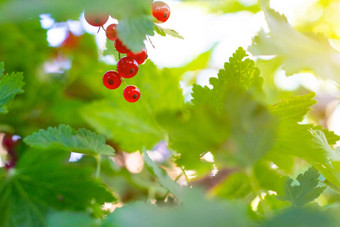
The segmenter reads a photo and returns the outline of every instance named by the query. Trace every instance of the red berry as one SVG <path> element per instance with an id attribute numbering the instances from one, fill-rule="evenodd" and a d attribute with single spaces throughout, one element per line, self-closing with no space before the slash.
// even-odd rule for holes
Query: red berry
<path id="1" fill-rule="evenodd" d="M 118 88 L 121 84 L 122 80 L 121 76 L 116 72 L 114 71 L 109 71 L 105 73 L 103 77 L 103 84 L 109 89 L 114 89 Z"/>
<path id="2" fill-rule="evenodd" d="M 2 143 L 5 148 L 5 149 L 10 150 L 12 151 L 19 142 L 21 138 L 21 137 L 17 135 L 13 135 L 7 134 L 3 137 Z"/>
<path id="3" fill-rule="evenodd" d="M 114 44 L 116 49 L 119 53 L 125 53 L 129 52 L 129 49 L 118 39 L 116 39 Z"/>
<path id="4" fill-rule="evenodd" d="M 131 57 L 124 57 L 120 59 L 117 64 L 117 70 L 120 75 L 125 78 L 131 78 L 137 74 L 139 66 L 138 65 L 137 61 L 135 60 Z"/>
<path id="5" fill-rule="evenodd" d="M 99 27 L 104 25 L 107 21 L 109 17 L 109 14 L 105 13 L 91 12 L 85 11 L 84 14 L 85 19 L 90 25 Z"/>
<path id="6" fill-rule="evenodd" d="M 138 101 L 140 97 L 140 93 L 139 89 L 135 86 L 129 85 L 131 86 L 127 86 L 124 90 L 124 94 L 123 92 L 124 97 L 126 100 L 127 101 L 131 103 Z"/>
<path id="7" fill-rule="evenodd" d="M 109 40 L 114 41 L 117 39 L 117 34 L 116 27 L 117 29 L 117 24 L 110 24 L 106 29 L 106 35 Z"/>
<path id="8" fill-rule="evenodd" d="M 143 64 L 147 58 L 147 53 L 146 49 L 143 49 L 140 53 L 134 54 L 133 52 L 129 52 L 128 51 L 127 56 L 129 56 L 136 60 L 138 64 Z"/>
<path id="9" fill-rule="evenodd" d="M 152 13 L 154 17 L 158 20 L 158 22 L 162 23 L 167 21 L 170 15 L 170 10 L 169 6 L 165 3 L 161 1 L 156 1 L 152 3 Z"/>

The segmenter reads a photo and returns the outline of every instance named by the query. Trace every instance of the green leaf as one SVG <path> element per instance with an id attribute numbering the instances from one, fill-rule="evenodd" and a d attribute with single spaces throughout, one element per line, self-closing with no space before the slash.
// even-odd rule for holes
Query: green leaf
<path id="1" fill-rule="evenodd" d="M 62 211 L 56 212 L 58 211 L 53 211 L 55 212 L 50 212 L 48 215 L 47 222 L 47 226 L 50 227 L 61 227 L 59 226 L 66 227 L 72 227 L 76 226 L 89 227 L 98 227 L 100 226 L 99 222 L 100 221 L 93 218 L 87 214 L 78 212 Z"/>
<path id="2" fill-rule="evenodd" d="M 184 39 L 179 33 L 172 29 L 169 29 L 163 28 L 160 26 L 156 24 L 155 25 L 155 30 L 159 35 L 164 36 L 169 35 L 176 38 Z"/>
<path id="3" fill-rule="evenodd" d="M 266 34 L 262 29 L 254 39 L 252 46 L 248 48 L 250 52 L 257 56 L 262 55 L 276 55 L 277 58 L 282 60 L 283 68 L 289 76 L 290 75 L 306 70 L 313 71 L 316 75 L 326 79 L 330 78 L 339 82 L 340 65 L 338 64 L 338 60 L 340 57 L 340 53 L 333 48 L 325 37 L 318 36 L 314 34 L 307 34 L 301 33 L 294 29 L 287 21 L 286 17 L 267 7 L 265 2 L 264 10 L 270 33 Z"/>
<path id="4" fill-rule="evenodd" d="M 4 64 L 0 62 L 0 113 L 4 114 L 8 112 L 8 111 L 5 105 L 10 101 L 18 94 L 23 92 L 22 88 L 24 85 L 23 78 L 23 74 L 21 73 L 17 73 L 7 74 L 3 75 L 4 69 Z"/>
<path id="5" fill-rule="evenodd" d="M 302 206 L 308 203 L 313 201 L 320 196 L 325 189 L 327 187 L 322 187 L 318 186 L 319 181 L 318 180 L 320 173 L 315 169 L 311 167 L 303 174 L 298 175 L 297 180 L 300 184 L 296 186 L 292 185 L 293 181 L 293 179 L 289 178 L 286 180 L 285 189 L 285 194 L 284 196 L 280 196 L 279 199 L 286 201 L 290 201 L 293 205 L 294 206 Z"/>
<path id="6" fill-rule="evenodd" d="M 139 52 L 145 47 L 144 42 L 146 35 L 153 35 L 154 27 L 153 18 L 150 16 L 141 16 L 139 17 L 131 17 L 120 20 L 117 29 L 119 39 L 133 52 L 137 53 Z"/>
<path id="7" fill-rule="evenodd" d="M 286 123 L 289 121 L 296 123 L 302 121 L 304 116 L 311 110 L 311 106 L 317 103 L 314 99 L 315 93 L 312 92 L 305 95 L 299 96 L 295 96 L 287 98 L 274 105 L 270 107 L 270 111 L 275 115 L 279 117 L 281 121 L 285 121 Z"/>
<path id="8" fill-rule="evenodd" d="M 233 56 L 229 58 L 229 62 L 226 62 L 223 69 L 220 70 L 218 74 L 218 78 L 211 78 L 209 83 L 213 86 L 213 90 L 206 87 L 202 87 L 198 85 L 194 85 L 192 94 L 193 98 L 192 102 L 195 104 L 203 104 L 213 106 L 219 111 L 224 105 L 224 100 L 226 96 L 226 89 L 233 87 L 246 91 L 260 93 L 262 92 L 262 86 L 263 80 L 260 76 L 260 70 L 255 66 L 255 62 L 249 59 L 244 59 L 247 55 L 245 51 L 240 47 L 233 55 Z"/>
<path id="9" fill-rule="evenodd" d="M 163 169 L 162 169 L 155 163 L 151 160 L 146 151 L 145 149 L 144 152 L 143 150 L 145 164 L 149 167 L 154 174 L 155 175 L 157 176 L 159 183 L 169 190 L 175 197 L 181 201 L 184 199 L 185 194 L 187 190 L 187 188 L 182 187 L 171 179 Z"/>
<path id="10" fill-rule="evenodd" d="M 304 226 L 327 227 L 332 226 L 336 226 L 337 224 L 334 219 L 328 214 L 318 209 L 304 208 L 298 208 L 294 207 L 283 211 L 279 213 L 275 216 L 265 221 L 259 226 L 264 227 L 281 227 L 292 226 L 297 227 Z"/>
<path id="11" fill-rule="evenodd" d="M 109 55 L 113 56 L 116 61 L 120 60 L 119 59 L 119 53 L 116 49 L 114 45 L 114 42 L 108 39 L 106 39 L 106 48 L 103 52 L 103 54 L 104 56 Z M 121 57 L 125 55 L 123 54 L 121 54 Z"/>
<path id="12" fill-rule="evenodd" d="M 90 131 L 85 129 L 79 129 L 75 134 L 73 129 L 69 126 L 65 125 L 61 125 L 57 128 L 50 127 L 46 130 L 42 130 L 29 136 L 24 139 L 25 143 L 33 147 L 44 149 L 57 148 L 72 152 L 76 152 L 91 155 L 114 155 L 114 149 L 110 146 L 105 144 L 105 138 Z"/>
<path id="13" fill-rule="evenodd" d="M 150 204 L 139 202 L 128 204 L 121 208 L 119 208 L 114 212 L 107 216 L 103 223 L 103 227 L 109 227 L 113 226 L 126 227 L 136 226 L 143 227 L 160 226 L 164 227 L 183 226 L 193 226 L 197 227 L 216 226 L 252 226 L 246 214 L 245 207 L 236 202 L 222 202 L 209 201 L 205 199 L 203 194 L 192 195 L 191 202 L 184 203 L 181 206 L 161 208 Z"/>
<path id="14" fill-rule="evenodd" d="M 11 169 L 8 173 L 0 173 L 0 211 L 0 226 L 21 226 L 24 222 L 26 226 L 42 226 L 45 221 L 46 211 L 52 207 L 59 209 L 85 210 L 97 203 L 102 204 L 105 202 L 111 202 L 115 201 L 115 197 L 109 192 L 105 186 L 92 177 L 92 170 L 87 168 L 76 166 L 63 164 L 68 154 L 57 150 L 27 150 L 19 160 L 15 169 Z"/>

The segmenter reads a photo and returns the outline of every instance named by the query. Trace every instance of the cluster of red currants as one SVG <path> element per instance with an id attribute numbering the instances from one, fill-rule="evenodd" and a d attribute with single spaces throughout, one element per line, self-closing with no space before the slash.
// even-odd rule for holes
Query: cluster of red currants
<path id="1" fill-rule="evenodd" d="M 118 37 L 117 30 L 117 24 L 110 24 L 105 30 L 103 26 L 107 21 L 109 17 L 109 14 L 97 13 L 92 13 L 85 11 L 84 15 L 86 20 L 90 25 L 98 27 L 102 27 L 106 33 L 106 37 L 110 40 L 115 42 L 114 44 L 115 48 L 118 52 L 122 54 L 126 54 L 126 56 L 119 59 L 117 63 L 117 71 L 112 70 L 105 73 L 103 77 L 103 84 L 109 89 L 115 89 L 119 87 L 124 79 L 132 78 L 138 73 L 139 65 L 144 63 L 147 58 L 147 53 L 146 49 L 144 49 L 138 53 L 131 52 L 122 42 Z M 160 1 L 156 1 L 152 3 L 152 13 L 158 23 L 162 23 L 168 20 L 170 14 L 170 10 L 169 6 L 165 3 Z M 140 97 L 140 91 L 136 86 L 130 85 L 124 89 L 123 95 L 125 99 L 129 102 L 134 102 L 138 101 Z"/>
<path id="2" fill-rule="evenodd" d="M 6 151 L 7 151 L 8 157 L 7 161 L 5 163 L 5 167 L 7 170 L 15 167 L 17 160 L 17 155 L 15 149 L 18 145 L 21 139 L 21 137 L 17 135 L 5 134 L 4 138 L 3 136 L 2 144 Z"/>

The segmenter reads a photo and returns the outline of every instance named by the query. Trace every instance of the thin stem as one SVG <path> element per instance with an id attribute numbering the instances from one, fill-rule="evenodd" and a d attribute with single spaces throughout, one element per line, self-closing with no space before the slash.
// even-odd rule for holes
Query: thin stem
<path id="1" fill-rule="evenodd" d="M 98 29 L 97 33 L 99 33 L 101 27 L 98 27 Z"/>
<path id="2" fill-rule="evenodd" d="M 121 55 L 119 51 L 118 53 L 119 61 L 121 59 Z"/>
<path id="3" fill-rule="evenodd" d="M 185 170 L 183 166 L 182 165 L 181 169 L 184 175 L 188 185 L 189 185 L 189 179 L 186 173 L 185 174 Z"/>
<path id="4" fill-rule="evenodd" d="M 122 80 L 125 85 L 125 86 L 129 86 L 128 85 L 124 79 L 122 77 Z"/>
<path id="5" fill-rule="evenodd" d="M 100 177 L 101 165 L 101 157 L 102 156 L 98 155 L 95 157 L 97 162 L 96 171 L 95 177 L 98 178 Z"/>
<path id="6" fill-rule="evenodd" d="M 149 41 L 153 48 L 156 48 L 153 44 L 149 36 L 147 36 L 148 41 Z"/>
<path id="7" fill-rule="evenodd" d="M 101 26 L 101 27 L 106 33 L 106 28 L 105 30 L 104 26 Z"/>

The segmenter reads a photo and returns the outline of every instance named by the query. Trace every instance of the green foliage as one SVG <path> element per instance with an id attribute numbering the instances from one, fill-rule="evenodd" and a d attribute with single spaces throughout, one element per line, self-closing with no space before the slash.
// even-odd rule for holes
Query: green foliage
<path id="1" fill-rule="evenodd" d="M 340 54 L 330 45 L 328 40 L 320 35 L 300 33 L 289 24 L 285 16 L 279 14 L 279 13 L 268 7 L 268 3 L 264 3 L 264 10 L 270 33 L 266 34 L 262 29 L 254 39 L 252 46 L 248 48 L 250 52 L 257 56 L 262 55 L 274 55 L 280 60 L 284 70 L 285 70 L 288 76 L 308 69 L 324 79 L 332 79 L 339 82 L 338 75 L 340 71 L 340 67 L 336 59 L 340 57 Z"/>
<path id="2" fill-rule="evenodd" d="M 85 129 L 79 129 L 75 134 L 73 129 L 69 126 L 65 125 L 61 125 L 57 128 L 50 127 L 46 130 L 40 130 L 32 135 L 25 138 L 24 141 L 32 147 L 43 149 L 49 149 L 54 148 L 86 154 L 95 155 L 114 155 L 114 150 L 110 145 L 106 145 L 104 137 L 103 137 Z"/>
<path id="3" fill-rule="evenodd" d="M 4 67 L 4 63 L 0 63 L 0 113 L 4 114 L 8 112 L 6 107 L 5 105 L 10 101 L 18 94 L 23 92 L 22 87 L 24 86 L 23 77 L 22 73 L 15 73 L 2 75 L 5 70 Z"/>
<path id="4" fill-rule="evenodd" d="M 305 173 L 301 174 L 297 177 L 297 181 L 299 182 L 299 185 L 292 185 L 293 181 L 293 179 L 289 178 L 286 180 L 285 189 L 285 195 L 278 197 L 282 200 L 285 200 L 290 201 L 293 205 L 294 206 L 302 206 L 314 200 L 319 197 L 321 193 L 325 190 L 325 187 L 322 187 L 318 186 L 319 182 L 318 177 L 319 179 L 320 174 L 317 170 L 311 167 Z"/>
<path id="5" fill-rule="evenodd" d="M 84 210 L 96 203 L 102 204 L 105 202 L 114 201 L 115 197 L 109 192 L 107 188 L 99 182 L 91 178 L 91 169 L 77 166 L 63 164 L 65 157 L 65 153 L 58 150 L 27 150 L 24 155 L 20 158 L 16 168 L 11 170 L 7 175 L 4 171 L 0 172 L 0 211 L 0 222 L 1 226 L 20 226 L 24 223 L 28 226 L 43 226 L 48 208 L 52 207 L 62 209 Z"/>

